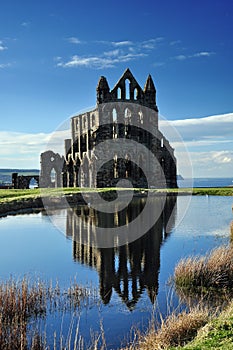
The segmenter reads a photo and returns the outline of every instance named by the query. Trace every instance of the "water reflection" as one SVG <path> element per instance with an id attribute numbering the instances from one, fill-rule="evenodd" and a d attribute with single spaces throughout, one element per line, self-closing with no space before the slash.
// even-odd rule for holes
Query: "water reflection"
<path id="1" fill-rule="evenodd" d="M 144 205 L 144 199 L 138 199 L 134 200 L 132 205 L 125 210 L 108 215 L 106 220 L 106 213 L 98 212 L 87 206 L 81 206 L 77 208 L 71 208 L 67 210 L 66 227 L 66 236 L 73 239 L 73 259 L 78 262 L 94 268 L 98 271 L 100 287 L 99 288 L 100 295 L 104 304 L 109 304 L 114 289 L 129 309 L 133 309 L 144 291 L 146 290 L 152 303 L 154 303 L 158 292 L 158 277 L 160 266 L 160 249 L 161 245 L 169 235 L 175 223 L 176 211 L 176 196 L 168 196 L 165 201 L 164 208 L 158 220 L 150 230 L 140 238 L 135 241 L 119 247 L 107 248 L 96 248 L 88 244 L 88 237 L 92 236 L 95 232 L 96 226 L 108 227 L 126 224 L 140 212 Z M 150 201 L 150 215 L 153 216 L 159 209 L 161 212 L 161 202 L 164 202 L 164 198 L 157 197 Z"/>

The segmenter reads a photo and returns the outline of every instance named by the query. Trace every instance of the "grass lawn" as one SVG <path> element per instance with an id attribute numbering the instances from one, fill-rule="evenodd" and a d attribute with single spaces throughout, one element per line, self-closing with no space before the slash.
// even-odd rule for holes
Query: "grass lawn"
<path id="1" fill-rule="evenodd" d="M 116 188 L 101 188 L 97 189 L 83 188 L 68 188 L 46 189 L 40 189 L 35 189 L 18 190 L 14 189 L 4 189 L 0 190 L 0 204 L 6 202 L 21 200 L 39 197 L 43 194 L 43 196 L 55 196 L 63 194 L 70 195 L 68 194 L 73 194 L 85 191 L 86 192 L 90 192 L 94 191 L 103 192 L 119 190 L 124 191 L 127 189 L 120 188 L 122 189 Z M 219 188 L 192 188 L 194 189 L 189 188 L 171 189 L 154 189 L 148 190 L 154 193 L 162 192 L 161 193 L 167 192 L 170 193 L 177 193 L 197 195 L 212 195 L 229 196 L 233 196 L 233 187 L 223 187 Z M 138 189 L 139 192 L 144 189 Z M 128 189 L 129 190 L 133 189 Z"/>

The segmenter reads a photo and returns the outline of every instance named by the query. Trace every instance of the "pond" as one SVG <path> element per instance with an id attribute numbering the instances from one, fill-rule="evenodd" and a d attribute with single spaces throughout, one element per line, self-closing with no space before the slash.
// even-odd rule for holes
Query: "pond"
<path id="1" fill-rule="evenodd" d="M 129 210 L 119 212 L 117 216 L 113 214 L 106 217 L 100 212 L 96 212 L 87 206 L 80 206 L 76 208 L 62 209 L 54 211 L 23 215 L 9 216 L 0 219 L 0 277 L 3 282 L 10 277 L 21 279 L 26 275 L 33 279 L 40 278 L 47 281 L 59 282 L 60 287 L 69 286 L 74 279 L 80 284 L 95 289 L 97 294 L 94 301 L 82 307 L 76 316 L 72 312 L 49 314 L 39 325 L 40 329 L 46 329 L 47 334 L 51 334 L 51 343 L 54 331 L 61 332 L 61 327 L 65 338 L 68 333 L 71 321 L 79 323 L 79 332 L 88 344 L 94 332 L 99 332 L 102 323 L 108 349 L 116 349 L 130 340 L 130 334 L 133 326 L 142 330 L 146 330 L 152 314 L 161 313 L 165 315 L 169 312 L 168 304 L 176 307 L 179 301 L 175 293 L 171 293 L 167 282 L 172 275 L 176 264 L 181 258 L 190 255 L 203 254 L 220 245 L 230 243 L 230 224 L 232 220 L 232 198 L 215 196 L 169 196 L 161 203 L 161 197 L 150 198 L 150 213 L 149 217 L 158 216 L 147 232 L 135 240 L 121 246 L 104 248 L 96 244 L 96 225 L 108 229 L 109 225 L 116 227 L 123 224 L 127 226 L 144 208 L 146 198 L 135 198 Z M 57 221 L 62 229 L 57 227 Z"/>

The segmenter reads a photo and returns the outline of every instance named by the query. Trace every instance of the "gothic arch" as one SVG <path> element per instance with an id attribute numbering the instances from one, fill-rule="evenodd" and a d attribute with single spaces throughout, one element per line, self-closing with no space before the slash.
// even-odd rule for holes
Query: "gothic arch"
<path id="1" fill-rule="evenodd" d="M 43 187 L 53 187 L 53 185 L 51 179 L 51 173 L 53 169 L 56 173 L 56 178 L 57 176 L 55 183 L 56 187 L 61 187 L 62 183 L 62 179 L 61 178 L 65 161 L 63 156 L 61 157 L 58 153 L 54 153 L 54 152 L 50 150 L 41 154 L 41 167 L 40 182 L 40 186 Z"/>

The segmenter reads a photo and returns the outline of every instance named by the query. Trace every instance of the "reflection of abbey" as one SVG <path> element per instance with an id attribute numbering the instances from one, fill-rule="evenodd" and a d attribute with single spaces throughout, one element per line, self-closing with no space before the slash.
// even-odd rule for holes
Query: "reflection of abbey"
<path id="1" fill-rule="evenodd" d="M 66 231 L 67 237 L 72 238 L 73 244 L 73 257 L 75 261 L 86 265 L 96 269 L 99 276 L 99 290 L 101 298 L 105 304 L 109 303 L 113 293 L 116 292 L 129 309 L 133 309 L 143 293 L 147 293 L 152 303 L 155 302 L 158 291 L 158 278 L 160 266 L 160 250 L 161 246 L 171 231 L 175 223 L 176 209 L 176 196 L 167 196 L 163 209 L 159 218 L 147 233 L 135 241 L 118 247 L 106 248 L 96 248 L 89 244 L 90 236 L 98 238 L 96 234 L 96 226 L 100 226 L 104 225 L 110 227 L 122 226 L 140 214 L 145 198 L 136 201 L 124 211 L 116 211 L 106 219 L 106 213 L 98 212 L 87 206 L 81 206 L 75 209 L 71 208 L 67 210 L 67 218 Z M 150 203 L 149 209 L 152 217 L 157 211 L 161 212 L 161 206 L 163 202 L 161 197 L 154 198 Z"/>
<path id="2" fill-rule="evenodd" d="M 40 187 L 47 187 L 107 187 L 116 185 L 119 179 L 129 179 L 135 187 L 169 187 L 173 188 L 177 187 L 176 174 L 176 160 L 174 156 L 174 151 L 167 140 L 158 129 L 158 109 L 156 103 L 156 91 L 151 75 L 147 79 L 143 90 L 140 86 L 128 68 L 111 91 L 105 76 L 100 78 L 97 88 L 97 104 L 95 109 L 71 118 L 71 138 L 65 140 L 65 157 L 49 150 L 41 154 L 41 170 Z M 104 148 L 99 147 L 103 141 L 110 141 Z M 51 178 L 51 173 L 55 174 L 54 183 Z"/>

